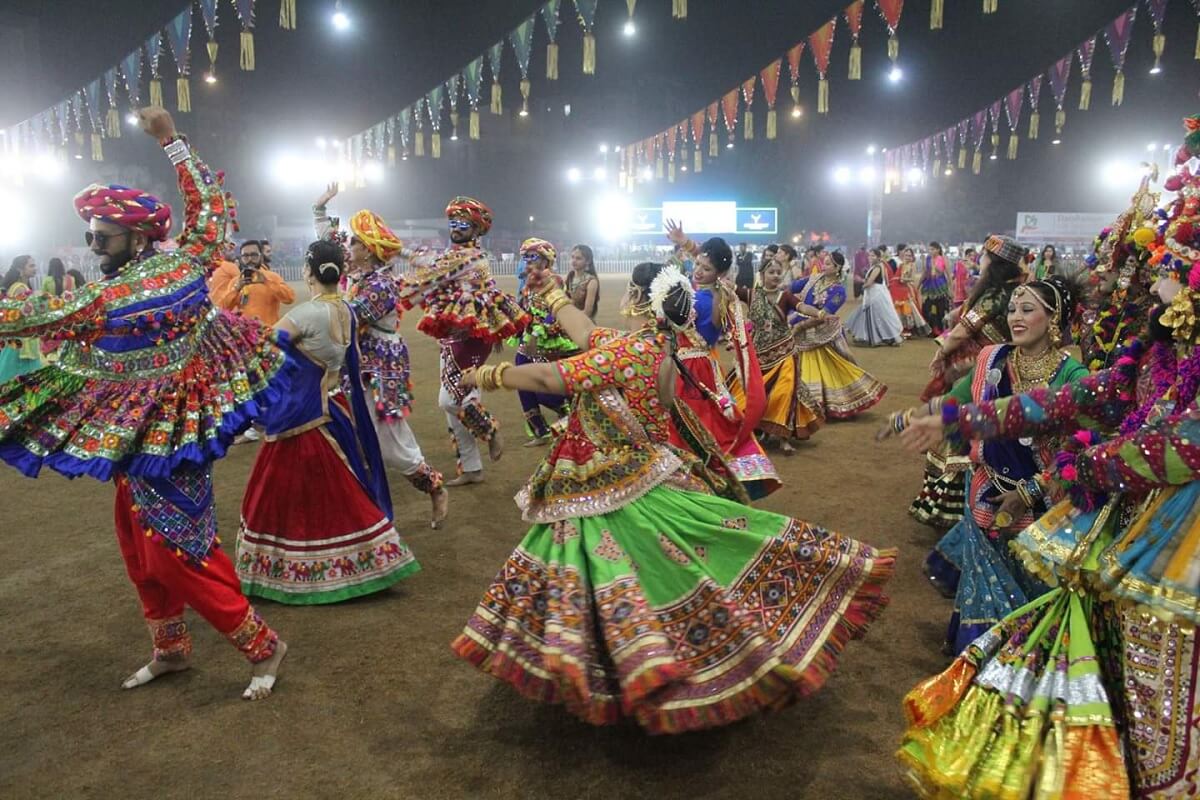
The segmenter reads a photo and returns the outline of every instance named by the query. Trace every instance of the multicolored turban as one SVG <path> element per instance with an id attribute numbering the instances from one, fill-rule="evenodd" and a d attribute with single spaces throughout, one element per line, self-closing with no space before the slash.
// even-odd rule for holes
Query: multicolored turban
<path id="1" fill-rule="evenodd" d="M 539 238 L 529 238 L 522 242 L 520 250 L 522 259 L 528 258 L 530 256 L 536 256 L 545 259 L 552 269 L 557 261 L 557 253 L 555 247 L 549 242 Z"/>
<path id="2" fill-rule="evenodd" d="M 1026 257 L 1028 250 L 1011 237 L 998 235 L 990 235 L 984 244 L 983 249 L 1004 260 L 1020 265 Z"/>
<path id="3" fill-rule="evenodd" d="M 403 248 L 403 243 L 378 215 L 366 208 L 355 213 L 350 219 L 349 224 L 353 235 L 357 238 L 381 261 L 386 263 L 399 254 Z"/>
<path id="4" fill-rule="evenodd" d="M 470 197 L 462 196 L 456 196 L 448 205 L 446 209 L 446 216 L 450 219 L 460 218 L 471 222 L 476 228 L 478 236 L 484 236 L 490 229 L 493 222 L 493 217 L 491 209 L 480 201 Z"/>
<path id="5" fill-rule="evenodd" d="M 76 195 L 74 201 L 75 210 L 86 223 L 95 219 L 114 224 L 129 230 L 142 233 L 152 241 L 166 240 L 171 224 L 171 211 L 170 206 L 144 191 L 119 185 L 104 185 L 92 184 Z"/>

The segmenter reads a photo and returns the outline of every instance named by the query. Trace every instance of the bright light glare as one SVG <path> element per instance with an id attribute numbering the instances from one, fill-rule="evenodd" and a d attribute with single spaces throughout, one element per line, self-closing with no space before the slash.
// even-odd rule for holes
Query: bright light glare
<path id="1" fill-rule="evenodd" d="M 898 65 L 893 65 L 886 76 L 891 83 L 897 83 L 903 79 L 903 71 Z"/>
<path id="2" fill-rule="evenodd" d="M 331 22 L 334 28 L 339 31 L 347 31 L 350 27 L 350 18 L 346 13 L 340 10 L 336 10 L 331 17 Z"/>
<path id="3" fill-rule="evenodd" d="M 568 181 L 575 184 L 581 180 L 582 174 L 579 168 L 575 167 L 572 167 L 567 170 L 566 176 Z"/>
<path id="4" fill-rule="evenodd" d="M 315 141 L 316 147 L 323 150 L 327 147 L 327 142 L 324 137 L 317 137 Z"/>
<path id="5" fill-rule="evenodd" d="M 368 181 L 374 183 L 379 183 L 383 181 L 384 177 L 384 169 L 382 163 L 375 161 L 369 161 L 363 165 L 363 177 Z"/>
<path id="6" fill-rule="evenodd" d="M 653 179 L 654 175 L 652 168 L 647 166 L 642 169 L 640 173 L 640 177 L 645 181 L 649 181 Z"/>
<path id="7" fill-rule="evenodd" d="M 519 117 L 526 117 L 530 114 L 529 113 L 527 109 L 528 108 L 522 107 L 518 113 Z"/>
<path id="8" fill-rule="evenodd" d="M 953 169 L 950 167 L 946 167 L 943 174 L 946 176 L 952 176 L 953 174 Z"/>
<path id="9" fill-rule="evenodd" d="M 636 31 L 636 27 L 632 20 L 629 20 L 625 22 L 623 29 L 623 34 L 628 37 L 635 35 Z"/>
<path id="10" fill-rule="evenodd" d="M 618 194 L 611 193 L 603 196 L 597 200 L 594 209 L 594 218 L 597 231 L 605 241 L 618 241 L 628 236 L 632 214 L 632 210 L 628 200 Z"/>
<path id="11" fill-rule="evenodd" d="M 1153 152 L 1157 150 L 1158 146 L 1156 142 L 1152 142 L 1147 145 L 1147 152 Z"/>
<path id="12" fill-rule="evenodd" d="M 213 84 L 217 83 L 217 77 L 214 72 L 210 71 L 205 73 L 204 77 L 204 81 L 209 84 Z"/>
<path id="13" fill-rule="evenodd" d="M 1136 184 L 1143 174 L 1143 168 L 1132 162 L 1117 160 L 1112 160 L 1103 165 L 1100 172 L 1101 181 L 1107 187 L 1115 189 L 1126 189 Z"/>
<path id="14" fill-rule="evenodd" d="M 866 151 L 867 155 L 875 155 L 877 147 L 873 144 L 867 146 Z"/>
<path id="15" fill-rule="evenodd" d="M 53 181 L 63 176 L 66 171 L 66 165 L 61 161 L 48 154 L 43 153 L 37 156 L 33 161 L 33 173 L 45 179 Z"/>
<path id="16" fill-rule="evenodd" d="M 733 141 L 729 141 L 726 145 L 726 149 L 734 149 L 734 145 L 735 146 Z"/>
<path id="17" fill-rule="evenodd" d="M 1058 145 L 1061 144 L 1061 138 L 1056 137 L 1050 142 L 1054 145 Z"/>
<path id="18" fill-rule="evenodd" d="M 1162 69 L 1159 64 L 1155 64 L 1149 71 L 1149 74 L 1153 75 L 1157 75 L 1161 73 Z"/>
<path id="19" fill-rule="evenodd" d="M 870 166 L 861 167 L 858 173 L 859 182 L 865 185 L 868 185 L 874 182 L 876 176 L 875 169 Z"/>
<path id="20" fill-rule="evenodd" d="M 139 123 L 139 119 L 136 113 L 130 112 L 126 117 L 126 122 L 131 126 L 137 126 Z"/>
<path id="21" fill-rule="evenodd" d="M 793 107 L 791 114 L 792 118 L 798 118 L 802 116 L 803 112 L 799 105 Z"/>
<path id="22" fill-rule="evenodd" d="M 27 213 L 28 204 L 20 202 L 19 197 L 0 187 L 0 218 L 5 219 L 5 225 L 0 228 L 0 246 L 10 247 L 22 243 L 24 234 L 30 224 Z"/>
<path id="23" fill-rule="evenodd" d="M 834 169 L 833 174 L 833 179 L 836 184 L 843 185 L 849 183 L 851 176 L 851 170 L 845 166 L 839 166 Z"/>
<path id="24" fill-rule="evenodd" d="M 593 171 L 592 178 L 593 176 L 593 180 L 600 182 L 605 180 L 606 176 L 606 170 L 602 167 L 596 167 Z"/>
<path id="25" fill-rule="evenodd" d="M 923 178 L 923 173 L 921 169 L 917 167 L 910 167 L 906 174 L 907 179 L 910 184 L 920 183 Z"/>
<path id="26" fill-rule="evenodd" d="M 599 148 L 599 154 L 607 154 L 609 149 L 607 143 L 600 143 Z"/>
<path id="27" fill-rule="evenodd" d="M 450 141 L 458 141 L 458 137 L 456 132 L 452 132 L 451 136 L 449 137 Z"/>

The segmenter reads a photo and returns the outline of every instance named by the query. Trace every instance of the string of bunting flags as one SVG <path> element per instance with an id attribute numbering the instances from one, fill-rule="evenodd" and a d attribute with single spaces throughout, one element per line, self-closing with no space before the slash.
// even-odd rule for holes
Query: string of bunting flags
<path id="1" fill-rule="evenodd" d="M 595 75 L 596 63 L 595 29 L 598 0 L 548 0 L 541 7 L 480 54 L 407 106 L 348 138 L 347 147 L 356 186 L 364 185 L 363 165 L 365 161 L 385 161 L 389 166 L 413 156 L 440 158 L 442 121 L 447 113 L 451 124 L 451 140 L 457 140 L 460 117 L 459 109 L 464 106 L 468 116 L 468 135 L 471 140 L 481 139 L 480 109 L 485 69 L 490 76 L 488 111 L 495 116 L 504 114 L 504 99 L 501 72 L 506 54 L 516 62 L 521 100 L 519 116 L 528 116 L 532 86 L 530 66 L 536 32 L 540 26 L 546 33 L 546 80 L 559 79 L 559 51 L 558 36 L 563 4 L 572 3 L 583 36 L 582 73 Z M 672 19 L 687 19 L 687 0 L 672 0 Z M 633 20 L 637 0 L 625 0 L 628 17 Z M 429 145 L 427 149 L 425 129 L 429 127 Z"/>
<path id="2" fill-rule="evenodd" d="M 179 112 L 191 112 L 191 46 L 194 10 L 198 7 L 204 28 L 210 76 L 215 76 L 219 0 L 190 0 L 179 13 L 132 51 L 93 80 L 50 107 L 6 129 L 0 129 L 2 149 L 9 154 L 64 149 L 73 139 L 82 152 L 90 133 L 90 155 L 93 160 L 103 161 L 103 139 L 121 137 L 121 107 L 123 99 L 130 111 L 148 105 L 162 106 L 164 102 L 161 66 L 164 43 L 170 51 L 176 70 L 176 107 Z M 255 69 L 254 31 L 256 0 L 229 0 L 239 25 L 239 68 L 247 72 Z M 279 20 L 280 28 L 291 30 L 296 26 L 296 0 L 280 0 Z"/>
<path id="3" fill-rule="evenodd" d="M 1054 144 L 1059 143 L 1066 123 L 1067 96 L 1073 67 L 1078 59 L 1080 74 L 1079 111 L 1087 111 L 1091 108 L 1093 83 L 1092 70 L 1098 42 L 1103 40 L 1114 70 L 1109 104 L 1115 107 L 1123 104 L 1126 83 L 1125 62 L 1140 4 L 1136 3 L 1119 14 L 1116 18 L 1051 64 L 1047 70 L 1032 77 L 1000 98 L 955 124 L 917 140 L 887 150 L 884 154 L 884 192 L 889 193 L 898 187 L 903 190 L 927 178 L 967 169 L 969 161 L 972 174 L 980 174 L 990 127 L 990 160 L 999 159 L 1002 121 L 1008 132 L 1006 159 L 1015 160 L 1018 154 L 1023 114 L 1028 107 L 1029 117 L 1025 137 L 1035 141 L 1040 135 L 1042 86 L 1048 84 L 1054 107 Z M 1144 0 L 1153 31 L 1151 43 L 1155 61 L 1151 73 L 1159 72 L 1164 49 L 1167 0 Z M 1200 35 L 1198 31 L 1194 58 L 1200 61 Z M 1200 18 L 1200 0 L 1190 0 L 1196 15 Z"/>
<path id="4" fill-rule="evenodd" d="M 1078 57 L 1082 77 L 1079 109 L 1090 108 L 1093 58 L 1098 40 L 1103 38 L 1115 70 L 1111 101 L 1115 107 L 1123 102 L 1125 81 L 1124 66 L 1139 5 L 1145 4 L 1153 26 L 1152 47 L 1157 71 L 1165 45 L 1165 17 L 1168 0 L 1140 0 L 1049 68 L 982 109 L 946 129 L 885 152 L 885 191 L 907 187 L 907 177 L 915 165 L 924 174 L 941 172 L 941 164 L 952 164 L 956 154 L 958 169 L 966 169 L 969 152 L 974 151 L 972 170 L 980 172 L 984 144 L 990 140 L 994 159 L 1000 145 L 1002 121 L 1009 133 L 1006 157 L 1017 158 L 1020 124 L 1027 103 L 1030 111 L 1028 138 L 1037 139 L 1040 128 L 1040 98 L 1044 78 L 1055 101 L 1055 135 L 1060 137 L 1065 121 L 1064 103 L 1074 57 Z M 624 146 L 618 183 L 632 193 L 636 184 L 657 177 L 675 181 L 677 160 L 686 166 L 688 148 L 693 154 L 692 172 L 702 172 L 704 136 L 708 135 L 708 158 L 718 158 L 718 121 L 723 119 L 728 139 L 726 148 L 734 147 L 736 119 L 741 106 L 743 139 L 755 138 L 753 110 L 759 88 L 767 108 L 766 139 L 777 138 L 776 96 L 783 63 L 787 61 L 793 116 L 801 116 L 800 80 L 804 52 L 807 48 L 818 79 L 817 114 L 829 112 L 829 76 L 834 39 L 839 25 L 844 22 L 851 39 L 847 79 L 860 81 L 862 73 L 861 39 L 865 0 L 854 1 L 753 76 L 749 77 L 714 101 L 665 130 Z M 887 32 L 887 56 L 894 65 L 899 53 L 898 33 L 904 0 L 874 0 L 873 4 Z M 932 0 L 929 28 L 940 31 L 945 18 L 942 0 Z M 998 0 L 983 0 L 983 14 L 997 13 Z M 1200 0 L 1190 0 L 1196 16 L 1200 18 Z M 1200 61 L 1200 32 L 1198 28 L 1195 58 Z"/>

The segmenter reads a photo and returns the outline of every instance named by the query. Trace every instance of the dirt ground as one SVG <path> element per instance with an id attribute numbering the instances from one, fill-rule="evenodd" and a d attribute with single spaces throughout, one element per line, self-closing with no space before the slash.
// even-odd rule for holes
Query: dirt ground
<path id="1" fill-rule="evenodd" d="M 889 607 L 864 640 L 849 645 L 838 671 L 820 694 L 789 709 L 718 730 L 673 737 L 649 737 L 632 725 L 598 729 L 578 722 L 560 708 L 536 705 L 452 656 L 448 646 L 525 528 L 511 499 L 543 451 L 524 448 L 516 395 L 499 394 L 489 403 L 504 423 L 509 447 L 502 463 L 487 466 L 487 483 L 452 491 L 450 520 L 442 531 L 429 530 L 427 501 L 398 476 L 391 480 L 398 524 L 425 569 L 387 592 L 336 606 L 291 608 L 264 601 L 258 607 L 292 647 L 274 697 L 254 705 L 238 699 L 248 672 L 238 653 L 197 618 L 194 669 L 127 693 L 119 682 L 148 656 L 149 644 L 134 591 L 127 581 L 111 529 L 112 487 L 86 478 L 71 482 L 51 473 L 31 482 L 5 468 L 0 477 L 0 798 L 542 798 L 888 798 L 907 797 L 891 756 L 903 728 L 900 699 L 913 684 L 945 665 L 937 649 L 950 607 L 927 585 L 919 567 L 936 534 L 908 518 L 905 508 L 920 484 L 921 460 L 891 443 L 876 446 L 871 435 L 887 413 L 916 401 L 933 344 L 916 341 L 900 348 L 856 349 L 861 363 L 890 386 L 882 405 L 854 421 L 827 425 L 792 458 L 775 458 L 787 486 L 761 503 L 769 509 L 814 521 L 900 553 Z M 442 415 L 437 409 L 436 344 L 414 331 L 415 313 L 404 320 L 417 386 L 412 425 L 430 461 L 452 474 L 453 458 Z M 215 468 L 220 524 L 230 553 L 255 445 L 242 445 Z M 604 282 L 601 323 L 617 324 L 616 303 L 624 281 Z"/>

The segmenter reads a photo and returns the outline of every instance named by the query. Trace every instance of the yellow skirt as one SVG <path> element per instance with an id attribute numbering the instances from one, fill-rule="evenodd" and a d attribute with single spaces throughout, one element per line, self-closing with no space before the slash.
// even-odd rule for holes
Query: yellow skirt
<path id="1" fill-rule="evenodd" d="M 798 352 L 800 381 L 827 419 L 848 419 L 868 410 L 879 402 L 887 391 L 886 385 L 864 370 L 838 353 L 831 343 Z"/>
<path id="2" fill-rule="evenodd" d="M 798 381 L 797 355 L 793 354 L 763 369 L 764 386 L 767 400 L 764 414 L 757 428 L 764 433 L 792 440 L 807 440 L 821 427 L 824 420 L 818 404 L 813 401 L 805 384 Z M 734 401 L 743 408 L 745 401 L 743 388 L 735 374 L 730 374 L 727 383 Z"/>

